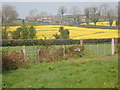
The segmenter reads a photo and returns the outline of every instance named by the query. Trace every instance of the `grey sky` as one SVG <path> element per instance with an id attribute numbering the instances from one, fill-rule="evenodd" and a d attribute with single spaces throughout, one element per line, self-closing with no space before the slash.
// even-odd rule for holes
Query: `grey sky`
<path id="1" fill-rule="evenodd" d="M 70 9 L 70 8 L 74 6 L 78 6 L 79 7 L 81 11 L 86 7 L 91 6 L 98 6 L 104 3 L 108 4 L 110 7 L 114 7 L 117 6 L 117 2 L 2 2 L 2 5 L 6 4 L 10 5 L 15 6 L 20 18 L 25 18 L 28 14 L 30 10 L 35 8 L 39 10 L 39 12 L 45 11 L 49 13 L 47 14 L 54 14 L 52 15 L 57 14 L 58 8 L 61 6 L 65 6 L 69 11 Z"/>

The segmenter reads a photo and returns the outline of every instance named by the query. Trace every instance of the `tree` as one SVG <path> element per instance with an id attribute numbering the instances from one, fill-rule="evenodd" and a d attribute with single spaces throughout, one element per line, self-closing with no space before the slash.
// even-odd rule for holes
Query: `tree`
<path id="1" fill-rule="evenodd" d="M 61 24 L 63 21 L 63 15 L 67 12 L 67 8 L 63 6 L 61 6 L 60 8 L 59 6 L 58 12 L 61 16 Z"/>
<path id="2" fill-rule="evenodd" d="M 21 39 L 29 39 L 29 30 L 26 26 L 22 26 L 21 35 Z"/>
<path id="3" fill-rule="evenodd" d="M 90 9 L 89 8 L 85 8 L 84 11 L 85 16 L 86 16 L 85 20 L 87 24 L 88 25 L 89 25 L 90 19 Z"/>
<path id="4" fill-rule="evenodd" d="M 29 29 L 29 38 L 32 39 L 36 37 L 36 31 L 34 27 L 32 25 Z"/>
<path id="5" fill-rule="evenodd" d="M 103 4 L 98 7 L 100 8 L 98 8 L 101 14 L 101 17 L 105 20 L 106 20 L 107 14 L 107 13 L 109 6 L 108 4 Z"/>
<path id="6" fill-rule="evenodd" d="M 113 8 L 109 9 L 107 13 L 107 17 L 109 21 L 109 25 L 112 26 L 114 19 L 114 11 L 111 9 Z"/>
<path id="7" fill-rule="evenodd" d="M 69 39 L 69 31 L 70 30 L 66 29 L 61 33 L 61 39 Z"/>
<path id="8" fill-rule="evenodd" d="M 52 35 L 57 39 L 69 39 L 69 30 L 68 29 L 64 29 L 64 27 L 60 27 L 59 29 L 60 35 L 56 34 Z"/>
<path id="9" fill-rule="evenodd" d="M 17 19 L 18 15 L 17 10 L 16 12 L 15 7 L 8 5 L 3 5 L 2 8 L 2 15 L 1 13 L 2 19 L 2 24 L 4 27 L 4 29 L 2 31 L 2 38 L 4 39 L 8 39 L 8 35 L 7 28 L 8 24 Z"/>
<path id="10" fill-rule="evenodd" d="M 38 11 L 37 9 L 32 9 L 29 11 L 29 15 L 32 16 L 36 16 Z"/>
<path id="11" fill-rule="evenodd" d="M 75 7 L 72 7 L 70 11 L 74 18 L 74 23 L 79 24 L 80 24 L 80 10 L 77 6 L 73 6 Z"/>
<path id="12" fill-rule="evenodd" d="M 8 31 L 6 31 L 6 27 L 5 26 L 2 30 L 2 39 L 8 39 Z"/>
<path id="13" fill-rule="evenodd" d="M 2 22 L 4 26 L 5 24 L 5 26 L 13 21 L 17 19 L 18 15 L 17 10 L 16 12 L 15 7 L 8 5 L 3 5 L 2 10 Z"/>
<path id="14" fill-rule="evenodd" d="M 22 28 L 20 27 L 18 28 L 14 31 L 11 33 L 12 37 L 12 39 L 20 39 L 21 35 L 20 35 Z"/>
<path id="15" fill-rule="evenodd" d="M 48 14 L 48 13 L 44 11 L 44 12 L 39 13 L 37 16 L 47 16 Z"/>
<path id="16" fill-rule="evenodd" d="M 100 12 L 97 7 L 92 7 L 90 13 L 90 17 L 91 19 L 94 23 L 95 26 L 96 24 L 99 20 L 100 16 Z"/>
<path id="17" fill-rule="evenodd" d="M 60 36 L 56 33 L 57 34 L 53 34 L 53 35 L 55 38 L 56 39 L 60 39 Z"/>

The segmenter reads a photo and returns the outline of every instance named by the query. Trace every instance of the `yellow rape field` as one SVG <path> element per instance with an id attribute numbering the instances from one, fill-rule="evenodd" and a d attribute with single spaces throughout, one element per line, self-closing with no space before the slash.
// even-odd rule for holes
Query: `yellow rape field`
<path id="1" fill-rule="evenodd" d="M 70 32 L 70 39 L 96 39 L 111 38 L 119 38 L 118 35 L 118 30 L 106 29 L 90 28 L 86 28 L 71 26 L 63 26 L 64 28 L 69 30 Z M 53 36 L 53 34 L 60 34 L 59 31 L 59 27 L 61 26 L 57 25 L 43 25 L 41 26 L 34 26 L 36 29 L 37 34 L 36 32 L 37 39 L 44 39 L 45 36 L 46 38 L 47 39 L 55 39 Z M 16 26 L 14 27 L 10 27 L 9 26 L 8 31 L 13 31 L 20 26 Z"/>
<path id="2" fill-rule="evenodd" d="M 97 22 L 96 25 L 101 26 L 110 26 L 108 21 L 103 21 L 105 22 Z M 116 21 L 113 21 L 113 22 L 112 26 L 116 26 Z M 94 23 L 92 22 L 90 23 L 88 24 L 90 25 L 94 25 Z M 86 23 L 82 23 L 81 25 L 88 25 Z"/>

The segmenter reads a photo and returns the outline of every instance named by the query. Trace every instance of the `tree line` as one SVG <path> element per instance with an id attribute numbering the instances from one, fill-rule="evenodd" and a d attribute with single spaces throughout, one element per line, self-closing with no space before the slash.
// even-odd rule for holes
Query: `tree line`
<path id="1" fill-rule="evenodd" d="M 3 30 L 2 28 L 2 39 L 9 39 L 9 32 L 11 34 L 11 38 L 14 39 L 34 39 L 36 36 L 36 31 L 34 27 L 33 26 L 27 27 L 26 25 L 22 25 L 22 26 L 17 28 L 17 29 L 13 31 L 8 31 L 10 32 L 6 31 L 7 26 L 6 28 L 5 26 Z"/>

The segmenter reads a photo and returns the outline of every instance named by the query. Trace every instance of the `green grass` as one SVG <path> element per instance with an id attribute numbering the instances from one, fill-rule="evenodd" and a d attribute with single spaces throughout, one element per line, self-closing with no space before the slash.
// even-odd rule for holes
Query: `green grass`
<path id="1" fill-rule="evenodd" d="M 3 72 L 3 88 L 112 88 L 116 87 L 118 77 L 117 63 L 117 59 L 115 58 L 111 58 L 113 59 L 103 60 L 95 60 L 84 62 L 79 62 L 79 60 L 73 60 L 61 61 L 54 63 L 49 63 L 45 62 L 41 63 L 32 64 L 27 68 L 22 69 L 14 70 Z"/>

